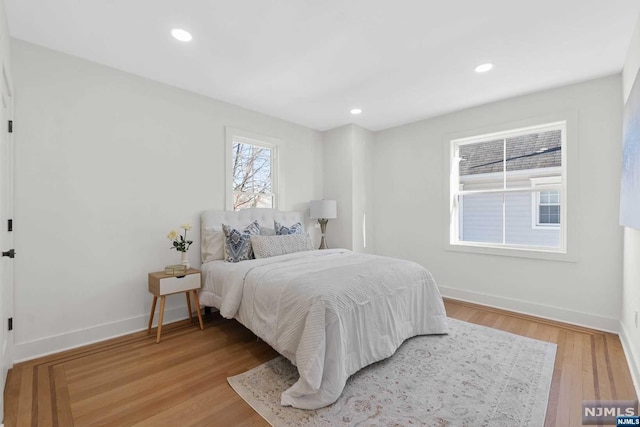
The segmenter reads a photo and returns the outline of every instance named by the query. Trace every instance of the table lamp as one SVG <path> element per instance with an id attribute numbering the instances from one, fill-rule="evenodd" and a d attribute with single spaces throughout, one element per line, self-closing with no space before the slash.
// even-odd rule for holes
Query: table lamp
<path id="1" fill-rule="evenodd" d="M 327 249 L 326 238 L 325 239 L 326 227 L 329 219 L 333 219 L 337 218 L 337 205 L 336 200 L 324 200 L 314 200 L 310 201 L 310 218 L 314 219 L 318 219 L 321 229 L 321 241 L 319 249 Z"/>

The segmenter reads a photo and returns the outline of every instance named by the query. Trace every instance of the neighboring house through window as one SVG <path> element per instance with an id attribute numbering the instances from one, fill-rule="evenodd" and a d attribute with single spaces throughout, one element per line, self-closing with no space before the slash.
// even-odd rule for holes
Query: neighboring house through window
<path id="1" fill-rule="evenodd" d="M 563 121 L 543 125 L 460 139 L 451 141 L 451 173 L 450 190 L 451 204 L 450 244 L 455 245 L 565 252 L 566 244 L 565 222 L 566 180 L 564 175 L 563 154 L 566 137 L 566 125 Z"/>
<path id="2" fill-rule="evenodd" d="M 229 152 L 228 161 L 227 208 L 235 211 L 248 208 L 276 208 L 278 199 L 277 176 L 277 151 L 278 141 L 272 138 L 253 134 L 243 131 L 227 128 L 227 148 Z"/>

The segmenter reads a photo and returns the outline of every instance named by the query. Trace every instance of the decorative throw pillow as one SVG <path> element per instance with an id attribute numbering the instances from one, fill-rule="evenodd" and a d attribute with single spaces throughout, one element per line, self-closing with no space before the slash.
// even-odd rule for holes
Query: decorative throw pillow
<path id="1" fill-rule="evenodd" d="M 245 228 L 244 230 L 240 231 L 230 226 L 222 224 L 222 226 L 225 236 L 225 244 L 224 248 L 225 254 L 225 261 L 230 262 L 238 262 L 254 258 L 250 237 L 252 235 L 260 235 L 260 229 L 257 221 L 254 221 Z"/>
<path id="2" fill-rule="evenodd" d="M 251 235 L 250 238 L 253 250 L 256 258 L 264 258 L 291 253 L 311 250 L 313 249 L 310 236 L 306 233 L 301 234 L 296 234 L 269 236 L 261 236 Z"/>
<path id="3" fill-rule="evenodd" d="M 274 221 L 275 234 L 278 235 L 304 234 L 305 233 L 303 225 L 299 222 L 294 224 L 289 227 L 284 226 L 278 222 Z"/>

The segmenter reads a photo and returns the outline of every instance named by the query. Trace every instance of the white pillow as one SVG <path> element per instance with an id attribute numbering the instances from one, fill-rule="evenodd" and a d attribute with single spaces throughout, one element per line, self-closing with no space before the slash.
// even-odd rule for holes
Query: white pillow
<path id="1" fill-rule="evenodd" d="M 313 249 L 309 234 L 306 233 L 302 234 L 280 235 L 270 236 L 254 235 L 250 236 L 251 243 L 253 248 L 254 255 L 256 259 L 264 258 L 302 251 L 308 251 Z"/>
<path id="2" fill-rule="evenodd" d="M 271 236 L 276 235 L 276 232 L 274 228 L 265 227 L 261 227 L 260 230 L 260 235 L 267 236 Z"/>
<path id="3" fill-rule="evenodd" d="M 201 257 L 202 263 L 215 260 L 220 260 L 224 259 L 225 235 L 221 227 L 207 227 L 202 231 L 201 248 Z"/>

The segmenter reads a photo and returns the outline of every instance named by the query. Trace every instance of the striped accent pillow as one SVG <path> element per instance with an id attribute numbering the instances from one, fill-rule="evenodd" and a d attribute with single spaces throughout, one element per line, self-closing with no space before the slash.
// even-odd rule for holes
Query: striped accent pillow
<path id="1" fill-rule="evenodd" d="M 308 251 L 313 249 L 310 236 L 306 233 L 301 234 L 296 234 L 269 236 L 258 236 L 252 235 L 250 238 L 255 255 L 257 259 L 270 257 L 303 251 Z"/>

